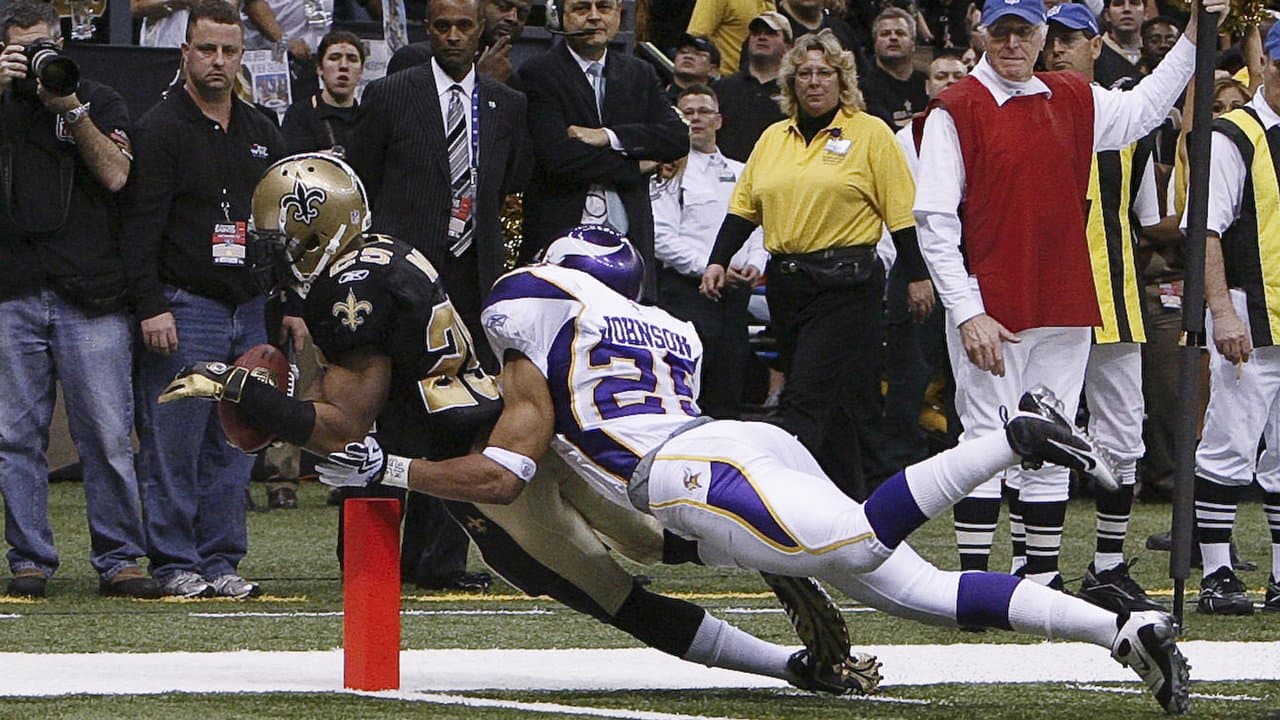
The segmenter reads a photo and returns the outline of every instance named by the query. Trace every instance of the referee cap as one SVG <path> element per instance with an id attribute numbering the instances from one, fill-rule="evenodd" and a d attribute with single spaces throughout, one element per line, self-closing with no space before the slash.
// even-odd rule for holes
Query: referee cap
<path id="1" fill-rule="evenodd" d="M 1055 23 L 1071 30 L 1083 30 L 1091 38 L 1100 35 L 1100 29 L 1097 19 L 1085 5 L 1073 3 L 1060 3 L 1049 10 L 1046 15 L 1048 23 Z"/>
<path id="2" fill-rule="evenodd" d="M 1266 36 L 1264 43 L 1264 48 L 1268 56 L 1273 60 L 1280 59 L 1280 22 L 1273 24 Z"/>
<path id="3" fill-rule="evenodd" d="M 986 0 L 983 9 L 981 17 L 981 24 L 988 26 L 992 25 L 1002 17 L 1012 15 L 1020 18 L 1034 25 L 1044 23 L 1046 19 L 1046 12 L 1042 0 Z"/>

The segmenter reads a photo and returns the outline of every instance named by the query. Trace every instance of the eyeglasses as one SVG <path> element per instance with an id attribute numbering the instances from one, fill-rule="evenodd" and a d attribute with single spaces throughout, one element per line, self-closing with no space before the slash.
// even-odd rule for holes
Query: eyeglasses
<path id="1" fill-rule="evenodd" d="M 719 111 L 709 108 L 693 108 L 686 110 L 679 110 L 684 117 L 689 118 L 700 116 L 711 117 L 719 115 Z"/>
<path id="2" fill-rule="evenodd" d="M 1008 40 L 1012 36 L 1016 36 L 1021 42 L 1029 41 L 1033 36 L 1039 26 L 1026 24 L 1014 25 L 1004 25 L 988 26 L 987 33 L 991 39 L 1003 42 Z"/>
<path id="3" fill-rule="evenodd" d="M 796 71 L 795 77 L 802 81 L 810 81 L 816 78 L 825 81 L 832 79 L 837 74 L 835 69 L 825 68 L 802 68 Z"/>

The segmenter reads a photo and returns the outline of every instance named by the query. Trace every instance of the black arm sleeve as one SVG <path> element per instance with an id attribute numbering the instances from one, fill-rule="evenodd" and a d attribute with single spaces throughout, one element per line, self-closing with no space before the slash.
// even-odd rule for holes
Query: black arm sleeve
<path id="1" fill-rule="evenodd" d="M 316 415 L 313 403 L 292 398 L 268 384 L 256 378 L 250 378 L 244 385 L 238 402 L 253 419 L 252 423 L 260 429 L 275 433 L 278 438 L 295 445 L 302 446 L 308 441 L 314 429 Z"/>
<path id="2" fill-rule="evenodd" d="M 733 256 L 742 246 L 757 226 L 751 222 L 730 212 L 725 218 L 717 235 L 708 263 L 728 267 Z"/>
<path id="3" fill-rule="evenodd" d="M 890 233 L 898 253 L 896 262 L 902 265 L 902 270 L 907 281 L 912 282 L 931 279 L 919 247 L 916 228 L 912 226 Z"/>

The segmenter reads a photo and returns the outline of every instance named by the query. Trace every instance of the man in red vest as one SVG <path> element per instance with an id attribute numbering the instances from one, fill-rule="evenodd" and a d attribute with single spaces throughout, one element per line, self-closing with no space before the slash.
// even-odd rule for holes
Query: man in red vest
<path id="1" fill-rule="evenodd" d="M 961 442 L 1002 427 L 1005 412 L 1013 412 L 1024 389 L 1042 383 L 1063 400 L 1066 418 L 1075 416 L 1090 346 L 1090 328 L 1100 323 L 1086 240 L 1086 201 L 1092 153 L 1127 147 L 1160 124 L 1193 74 L 1195 21 L 1157 69 L 1129 92 L 1108 91 L 1073 73 L 1033 73 L 1046 36 L 1046 12 L 1041 0 L 987 0 L 980 20 L 986 36 L 986 53 L 969 76 L 934 99 L 923 132 L 915 211 L 921 247 L 947 314 L 948 343 L 957 383 L 957 405 L 964 429 Z M 1009 484 L 1020 489 L 1027 548 L 1026 577 L 1059 588 L 1062 581 L 1057 569 L 1068 484 L 1065 470 L 1010 471 Z M 1001 478 L 996 477 L 955 508 L 964 569 L 984 569 L 999 510 Z M 1208 11 L 1226 13 L 1227 0 L 1203 0 Z"/>

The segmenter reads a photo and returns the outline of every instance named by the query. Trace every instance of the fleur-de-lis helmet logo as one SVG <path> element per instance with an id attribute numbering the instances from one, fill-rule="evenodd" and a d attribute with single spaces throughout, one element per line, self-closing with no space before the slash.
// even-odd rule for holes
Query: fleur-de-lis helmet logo
<path id="1" fill-rule="evenodd" d="M 307 224 L 319 217 L 322 203 L 327 199 L 327 193 L 321 187 L 312 187 L 305 184 L 299 179 L 295 178 L 293 191 L 282 196 L 281 201 L 281 209 L 295 222 Z"/>

